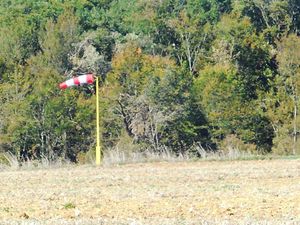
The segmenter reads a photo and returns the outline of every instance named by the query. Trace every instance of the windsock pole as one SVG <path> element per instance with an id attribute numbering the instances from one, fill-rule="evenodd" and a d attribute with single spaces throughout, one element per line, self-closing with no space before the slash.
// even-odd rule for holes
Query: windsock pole
<path id="1" fill-rule="evenodd" d="M 96 164 L 98 167 L 101 163 L 101 155 L 100 138 L 100 128 L 99 121 L 100 123 L 99 100 L 99 79 L 97 75 L 96 78 L 96 126 L 97 130 L 96 135 L 97 135 L 96 140 Z"/>
<path id="2" fill-rule="evenodd" d="M 93 74 L 87 74 L 83 75 L 66 80 L 66 81 L 59 84 L 60 89 L 65 89 L 73 86 L 77 86 L 85 84 L 93 84 L 94 82 L 94 78 L 96 77 L 96 130 L 97 128 L 96 135 L 96 164 L 97 166 L 101 164 L 101 156 L 100 137 L 100 124 L 99 126 L 100 121 L 99 102 L 99 79 L 96 75 L 95 77 Z"/>

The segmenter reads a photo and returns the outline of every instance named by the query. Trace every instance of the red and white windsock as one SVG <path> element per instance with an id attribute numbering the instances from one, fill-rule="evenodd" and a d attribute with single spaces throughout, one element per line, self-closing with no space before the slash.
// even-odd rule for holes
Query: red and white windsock
<path id="1" fill-rule="evenodd" d="M 85 84 L 90 84 L 94 83 L 94 78 L 93 74 L 85 74 L 87 75 L 83 75 L 76 77 L 74 77 L 64 82 L 59 84 L 60 89 L 65 89 L 69 87 L 82 85 Z"/>

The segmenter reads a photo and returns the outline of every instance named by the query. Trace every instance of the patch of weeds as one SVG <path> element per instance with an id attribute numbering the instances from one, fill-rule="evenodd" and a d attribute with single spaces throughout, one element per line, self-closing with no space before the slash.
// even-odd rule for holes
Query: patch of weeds
<path id="1" fill-rule="evenodd" d="M 289 155 L 287 156 L 282 156 L 283 159 L 290 160 L 299 160 L 300 159 L 300 155 Z"/>
<path id="2" fill-rule="evenodd" d="M 9 160 L 7 158 L 4 153 L 0 153 L 0 164 L 7 166 L 9 165 Z"/>
<path id="3" fill-rule="evenodd" d="M 74 209 L 76 207 L 75 204 L 71 203 L 67 203 L 63 206 L 65 210 L 66 209 Z"/>
<path id="4" fill-rule="evenodd" d="M 240 186 L 239 185 L 235 185 L 228 184 L 224 185 L 221 187 L 222 189 L 231 190 L 236 190 L 240 188 Z"/>
<path id="5" fill-rule="evenodd" d="M 101 208 L 101 204 L 97 204 L 93 206 L 96 208 Z"/>
<path id="6" fill-rule="evenodd" d="M 29 219 L 29 215 L 28 214 L 24 212 L 24 214 L 23 212 L 20 216 L 20 218 L 26 219 Z"/>
<path id="7" fill-rule="evenodd" d="M 10 208 L 9 207 L 5 207 L 4 206 L 3 211 L 9 213 L 10 212 Z"/>

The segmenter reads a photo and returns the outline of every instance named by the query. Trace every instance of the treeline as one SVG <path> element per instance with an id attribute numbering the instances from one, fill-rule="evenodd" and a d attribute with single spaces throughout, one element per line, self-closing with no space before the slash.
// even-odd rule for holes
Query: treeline
<path id="1" fill-rule="evenodd" d="M 101 128 L 103 149 L 117 148 L 126 151 L 146 150 L 161 151 L 168 149 L 178 154 L 187 152 L 197 155 L 199 146 L 209 152 L 221 150 L 231 144 L 240 150 L 263 153 L 298 154 L 300 145 L 298 140 L 300 121 L 299 113 L 300 81 L 300 1 L 296 0 L 46 0 L 1 0 L 0 8 L 0 152 L 10 152 L 18 156 L 20 160 L 46 158 L 53 160 L 60 158 L 76 161 L 86 153 L 95 151 L 95 87 L 87 86 L 61 91 L 57 84 L 74 75 L 91 72 L 101 77 Z"/>

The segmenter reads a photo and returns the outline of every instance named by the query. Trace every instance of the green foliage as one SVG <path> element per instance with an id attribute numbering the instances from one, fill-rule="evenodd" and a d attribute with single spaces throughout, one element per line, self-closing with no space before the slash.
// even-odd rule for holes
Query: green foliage
<path id="1" fill-rule="evenodd" d="M 46 158 L 53 160 L 60 158 L 76 161 L 85 161 L 93 151 L 95 143 L 94 133 L 95 125 L 95 86 L 88 86 L 60 91 L 57 84 L 78 73 L 93 72 L 101 77 L 101 98 L 100 102 L 102 143 L 104 149 L 110 149 L 122 144 L 129 149 L 150 149 L 162 152 L 166 147 L 177 153 L 186 151 L 199 144 L 207 150 L 223 149 L 233 143 L 245 151 L 273 152 L 288 154 L 298 152 L 299 120 L 299 49 L 300 11 L 299 2 L 295 0 L 245 0 L 241 1 L 221 0 L 160 0 L 61 0 L 57 1 L 3 0 L 0 5 L 0 152 L 12 152 L 21 160 Z"/>
<path id="2" fill-rule="evenodd" d="M 298 143 L 299 111 L 299 88 L 300 82 L 299 78 L 300 68 L 299 64 L 300 62 L 300 55 L 298 49 L 300 45 L 300 38 L 295 35 L 291 35 L 283 39 L 278 45 L 278 53 L 277 58 L 279 70 L 280 75 L 276 81 L 277 90 L 276 95 L 272 97 L 275 98 L 277 106 L 275 111 L 272 115 L 276 118 L 275 123 L 277 135 L 274 146 L 276 151 L 283 152 L 287 153 L 292 152 L 296 154 L 298 147 Z M 287 142 L 290 140 L 294 140 L 290 143 L 294 143 L 293 144 L 282 146 L 282 142 Z M 285 146 L 293 146 L 291 151 Z"/>
<path id="3" fill-rule="evenodd" d="M 69 68 L 70 63 L 67 56 L 70 53 L 72 45 L 76 39 L 77 32 L 76 19 L 68 12 L 58 18 L 56 23 L 50 22 L 46 27 L 46 31 L 41 36 L 41 41 L 42 52 L 34 56 L 27 60 L 27 65 L 16 70 L 15 75 L 2 85 L 3 93 L 2 103 L 6 105 L 3 116 L 6 120 L 3 125 L 2 131 L 10 149 L 18 153 L 23 159 L 46 157 L 51 160 L 59 157 L 68 158 L 75 161 L 77 152 L 84 149 L 88 150 L 89 139 L 85 137 L 90 135 L 92 126 L 83 123 L 84 120 L 91 120 L 93 117 L 93 109 L 88 109 L 86 104 L 88 102 L 77 93 L 71 91 L 62 96 L 57 87 L 60 80 L 60 72 L 64 71 Z M 84 130 L 80 135 L 76 135 L 80 129 Z M 77 143 L 82 143 L 84 146 L 77 146 Z M 82 105 L 82 100 L 86 103 Z M 7 98 L 8 94 L 12 97 Z"/>
<path id="4" fill-rule="evenodd" d="M 278 0 L 274 1 L 262 0 L 243 0 L 245 6 L 243 10 L 243 14 L 249 16 L 251 19 L 251 21 L 257 29 L 257 31 L 261 32 L 266 35 L 269 41 L 273 42 L 275 40 L 281 38 L 282 35 L 289 33 L 295 29 L 295 25 L 298 26 L 295 20 L 295 15 L 297 15 L 299 10 L 298 6 L 296 6 L 294 1 Z"/>
<path id="5" fill-rule="evenodd" d="M 224 153 L 227 154 L 231 152 L 229 151 L 234 151 L 251 153 L 255 153 L 256 151 L 256 145 L 252 144 L 248 144 L 244 142 L 244 141 L 240 139 L 235 135 L 231 134 L 232 135 L 227 135 L 224 139 L 220 141 L 219 146 L 220 150 Z"/>
<path id="6" fill-rule="evenodd" d="M 294 144 L 293 133 L 293 128 L 292 124 L 285 124 L 278 129 L 276 133 L 276 136 L 273 141 L 274 143 L 273 149 L 272 149 L 275 154 L 282 155 L 290 155 L 294 154 L 293 151 L 293 150 L 296 146 L 295 154 L 299 154 L 300 144 L 298 138 Z"/>
<path id="7" fill-rule="evenodd" d="M 218 26 L 219 39 L 216 39 L 217 43 L 223 42 L 223 49 L 220 49 L 219 52 L 225 50 L 228 60 L 227 64 L 234 64 L 237 71 L 237 79 L 239 83 L 239 88 L 242 95 L 243 99 L 256 99 L 259 91 L 268 91 L 270 87 L 270 83 L 274 77 L 274 72 L 276 72 L 276 63 L 274 59 L 273 49 L 264 38 L 262 35 L 257 35 L 253 26 L 247 18 L 240 18 L 239 14 L 234 13 L 223 17 Z M 221 58 L 217 55 L 214 61 L 220 62 Z M 215 46 L 217 51 L 219 46 Z"/>
<path id="8" fill-rule="evenodd" d="M 4 153 L 0 153 L 0 164 L 3 165 L 9 165 L 9 162 L 7 158 Z"/>
<path id="9" fill-rule="evenodd" d="M 273 131 L 268 118 L 262 114 L 259 107 L 255 101 L 244 101 L 243 94 L 239 87 L 239 78 L 236 70 L 226 66 L 217 66 L 213 67 L 208 67 L 202 71 L 200 76 L 195 82 L 193 90 L 193 94 L 197 100 L 198 104 L 202 106 L 208 117 L 214 137 L 219 141 L 231 134 L 235 134 L 247 143 L 252 143 L 257 145 L 258 149 L 270 151 L 272 145 Z"/>
<path id="10" fill-rule="evenodd" d="M 187 72 L 181 71 L 178 73 L 174 71 L 167 72 L 164 77 L 155 79 L 151 81 L 149 86 L 146 90 L 146 92 L 149 97 L 149 101 L 156 107 L 158 112 L 162 117 L 158 129 L 158 138 L 161 143 L 159 144 L 168 146 L 177 151 L 183 151 L 187 150 L 195 143 L 199 143 L 207 148 L 212 147 L 213 144 L 210 139 L 210 135 L 208 130 L 206 118 L 201 109 L 195 102 L 193 98 L 190 94 L 190 90 L 192 85 L 192 78 Z"/>
<path id="11" fill-rule="evenodd" d="M 72 209 L 76 208 L 75 204 L 70 202 L 68 203 L 67 203 L 63 206 L 65 210 L 66 209 Z"/>

